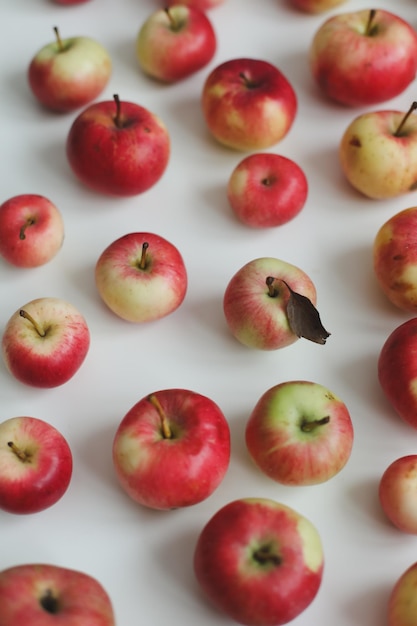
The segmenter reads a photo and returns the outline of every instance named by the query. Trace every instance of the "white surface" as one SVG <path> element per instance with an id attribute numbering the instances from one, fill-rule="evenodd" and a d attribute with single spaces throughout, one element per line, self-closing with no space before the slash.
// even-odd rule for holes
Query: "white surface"
<path id="1" fill-rule="evenodd" d="M 2 85 L 0 131 L 2 147 L 1 200 L 23 192 L 45 194 L 61 208 L 67 229 L 64 247 L 52 263 L 35 270 L 19 270 L 0 262 L 1 328 L 15 310 L 33 298 L 49 295 L 68 299 L 84 313 L 93 335 L 90 352 L 79 373 L 64 386 L 51 390 L 32 389 L 16 382 L 0 363 L 1 419 L 28 414 L 50 421 L 68 438 L 74 455 L 74 475 L 68 492 L 57 505 L 35 516 L 0 515 L 1 568 L 37 560 L 80 569 L 97 577 L 110 593 L 118 625 L 137 623 L 211 626 L 232 623 L 207 604 L 197 588 L 192 571 L 192 556 L 197 535 L 212 513 L 233 498 L 264 495 L 282 501 L 309 517 L 321 532 L 326 559 L 322 588 L 312 605 L 293 624 L 299 626 L 323 624 L 378 626 L 384 623 L 387 596 L 396 579 L 416 558 L 416 539 L 399 533 L 385 521 L 377 501 L 377 484 L 385 467 L 398 456 L 416 452 L 416 433 L 400 421 L 383 397 L 376 378 L 376 358 L 388 334 L 408 317 L 392 308 L 381 295 L 372 274 L 371 246 L 378 227 L 392 214 L 417 202 L 417 193 L 390 201 L 370 201 L 358 196 L 344 181 L 337 160 L 337 145 L 347 124 L 362 110 L 347 110 L 324 101 L 314 85 L 307 65 L 307 52 L 312 35 L 328 14 L 314 17 L 295 12 L 280 0 L 229 0 L 209 13 L 218 36 L 218 51 L 211 65 L 183 83 L 165 87 L 143 76 L 135 60 L 134 41 L 141 22 L 158 4 L 153 0 L 93 0 L 77 7 L 59 7 L 46 0 L 2 0 Z M 62 36 L 88 35 L 96 38 L 109 49 L 114 66 L 111 82 L 100 99 L 109 99 L 114 93 L 148 107 L 163 117 L 172 137 L 172 156 L 164 178 L 146 194 L 128 199 L 112 199 L 90 192 L 75 181 L 67 164 L 64 149 L 66 135 L 75 114 L 61 116 L 45 112 L 36 105 L 26 83 L 26 68 L 35 51 L 53 38 L 52 27 L 58 24 Z M 224 191 L 231 170 L 244 155 L 220 147 L 207 135 L 199 105 L 200 91 L 207 72 L 221 61 L 240 56 L 252 56 L 274 62 L 289 78 L 298 94 L 299 112 L 290 134 L 272 150 L 298 161 L 308 177 L 310 190 L 306 207 L 296 219 L 279 229 L 252 231 L 232 219 Z M 151 391 L 177 385 L 208 395 L 220 405 L 231 424 L 232 456 L 229 472 L 218 490 L 205 502 L 188 509 L 164 513 L 150 511 L 133 504 L 116 484 L 111 459 L 112 438 L 119 421 L 135 402 Z M 324 383 L 348 404 L 356 431 L 352 457 L 341 474 L 321 486 L 284 489 L 259 473 L 250 462 L 244 443 L 245 422 L 258 397 L 270 386 L 295 377 Z M 323 324 L 332 334 L 325 347 L 302 340 L 281 351 L 266 353 L 245 349 L 229 335 L 222 313 L 222 294 L 232 274 L 250 259 L 272 255 L 301 266 L 315 281 Z M 130 325 L 113 316 L 102 304 L 94 287 L 93 268 L 100 253 L 114 238 L 134 230 L 151 230 L 171 240 L 182 251 L 189 273 L 189 291 L 181 308 L 165 320 L 143 326 Z M 398 98 L 377 108 L 407 109 L 415 96 L 415 83 Z M 397 0 L 395 11 L 417 26 L 415 0 Z M 350 0 L 337 11 L 368 8 L 367 1 Z M 391 0 L 380 0 L 377 7 L 392 9 Z"/>

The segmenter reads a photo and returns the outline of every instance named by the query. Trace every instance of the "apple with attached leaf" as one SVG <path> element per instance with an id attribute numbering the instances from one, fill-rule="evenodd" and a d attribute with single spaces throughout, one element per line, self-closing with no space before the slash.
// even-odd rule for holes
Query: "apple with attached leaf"
<path id="1" fill-rule="evenodd" d="M 353 424 L 348 410 L 344 402 L 326 387 L 317 383 L 301 380 L 294 380 L 277 384 L 262 394 L 251 413 L 246 426 L 245 437 L 247 448 L 251 457 L 259 469 L 270 478 L 282 484 L 291 485 L 312 485 L 322 483 L 330 479 L 342 470 L 350 458 L 354 437 Z"/>
<path id="2" fill-rule="evenodd" d="M 216 403 L 204 395 L 185 389 L 174 389 L 157 390 L 143 398 L 132 407 L 119 424 L 113 440 L 113 461 L 116 474 L 122 488 L 135 502 L 154 509 L 167 510 L 194 505 L 208 498 L 221 483 L 227 471 L 230 460 L 230 429 L 224 414 Z"/>
<path id="3" fill-rule="evenodd" d="M 109 54 L 101 44 L 90 37 L 75 37 L 61 38 L 58 30 L 55 26 L 56 40 L 42 47 L 31 60 L 28 70 L 28 79 L 30 88 L 37 100 L 46 108 L 59 112 L 70 112 L 82 107 L 93 101 L 102 92 L 109 81 L 112 69 L 112 64 Z"/>
<path id="4" fill-rule="evenodd" d="M 86 320 L 74 305 L 60 298 L 44 297 L 30 301 L 15 312 L 6 323 L 2 338 L 2 351 L 5 364 L 10 373 L 20 382 L 34 387 L 49 388 L 60 386 L 72 378 L 79 369 L 87 356 L 90 344 L 90 333 Z"/>
<path id="5" fill-rule="evenodd" d="M 58 624 L 65 626 L 115 626 L 115 619 L 112 604 L 108 593 L 97 579 L 83 572 L 56 565 L 43 563 L 27 563 L 10 567 L 0 572 L 0 622 L 2 626 L 21 626 L 25 624 L 32 626 L 44 626 Z"/>
<path id="6" fill-rule="evenodd" d="M 415 78 L 417 70 L 417 33 L 413 26 L 397 15 L 385 10 L 364 9 L 351 12 L 339 13 L 327 19 L 317 30 L 310 46 L 309 57 L 311 72 L 318 86 L 327 97 L 346 106 L 367 106 L 384 102 L 397 96 L 407 88 Z"/>
<path id="7" fill-rule="evenodd" d="M 226 321 L 230 331 L 239 342 L 248 347 L 264 350 L 275 350 L 291 345 L 301 336 L 317 343 L 324 344 L 329 334 L 322 326 L 318 312 L 315 307 L 317 296 L 314 284 L 308 275 L 298 267 L 282 260 L 269 257 L 261 257 L 248 262 L 233 275 L 226 288 L 223 299 L 223 309 Z"/>
<path id="8" fill-rule="evenodd" d="M 237 58 L 221 63 L 210 72 L 203 85 L 201 102 L 203 114 L 207 127 L 214 138 L 223 145 L 236 150 L 247 151 L 262 150 L 271 147 L 286 136 L 293 124 L 297 110 L 297 97 L 292 85 L 280 70 L 274 65 L 263 60 L 250 58 Z"/>
<path id="9" fill-rule="evenodd" d="M 241 498 L 226 504 L 211 517 L 200 533 L 194 552 L 194 570 L 196 578 L 206 597 L 221 611 L 237 622 L 247 626 L 280 626 L 294 619 L 309 607 L 320 589 L 323 574 L 324 558 L 320 535 L 312 522 L 292 508 L 268 498 Z"/>
<path id="10" fill-rule="evenodd" d="M 150 76 L 164 82 L 171 83 L 184 79 L 205 67 L 212 59 L 216 51 L 217 43 L 216 35 L 211 22 L 203 10 L 182 4 L 173 4 L 172 6 L 161 9 L 151 14 L 143 23 L 139 31 L 136 41 L 136 53 L 139 64 L 143 71 Z"/>
<path id="11" fill-rule="evenodd" d="M 348 182 L 358 191 L 367 197 L 374 199 L 386 199 L 395 197 L 417 190 L 417 115 L 413 114 L 417 106 L 417 102 L 413 102 L 409 110 L 405 113 L 395 110 L 385 110 L 365 112 L 355 118 L 347 127 L 342 137 L 339 147 L 339 157 L 342 170 Z"/>

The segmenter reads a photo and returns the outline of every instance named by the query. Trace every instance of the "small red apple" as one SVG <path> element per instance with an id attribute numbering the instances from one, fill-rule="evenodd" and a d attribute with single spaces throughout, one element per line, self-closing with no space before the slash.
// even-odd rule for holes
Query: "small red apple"
<path id="1" fill-rule="evenodd" d="M 228 423 L 219 406 L 206 396 L 184 389 L 166 389 L 149 394 L 133 406 L 120 423 L 115 435 L 113 445 L 113 459 L 115 471 L 121 486 L 134 501 L 151 508 L 165 510 L 193 505 L 206 499 L 219 486 L 227 471 L 230 459 L 230 432 Z"/>
<path id="2" fill-rule="evenodd" d="M 66 440 L 60 432 L 49 423 L 34 417 L 25 416 L 12 418 L 0 423 L 0 509 L 14 514 L 28 514 L 40 512 L 56 503 L 68 489 L 71 480 L 73 463 L 71 450 Z"/>
<path id="3" fill-rule="evenodd" d="M 73 121 L 67 138 L 66 149 L 69 163 L 76 176 L 86 185 L 102 193 L 117 196 L 130 196 L 143 193 L 159 181 L 167 166 L 170 154 L 170 140 L 168 132 L 164 124 L 156 115 L 140 105 L 130 102 L 121 102 L 116 94 L 113 101 L 104 101 L 90 105 Z"/>
<path id="4" fill-rule="evenodd" d="M 415 620 L 417 613 L 417 562 L 414 562 L 401 574 L 393 586 L 388 601 L 388 626 L 414 626 Z"/>
<path id="5" fill-rule="evenodd" d="M 380 479 L 378 491 L 380 503 L 383 510 L 388 519 L 401 531 L 407 533 L 417 535 L 417 504 L 415 495 L 417 492 L 417 454 L 410 454 L 396 459 L 386 468 Z"/>
<path id="6" fill-rule="evenodd" d="M 226 0 L 181 0 L 180 4 L 187 6 L 194 7 L 204 11 L 206 11 L 216 7 L 224 3 Z M 172 6 L 176 4 L 179 4 L 179 0 L 168 0 L 164 4 L 164 6 Z"/>

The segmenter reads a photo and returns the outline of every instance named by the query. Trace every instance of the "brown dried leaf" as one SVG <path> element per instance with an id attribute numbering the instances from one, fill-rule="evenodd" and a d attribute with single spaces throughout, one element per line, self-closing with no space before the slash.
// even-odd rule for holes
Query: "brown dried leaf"
<path id="1" fill-rule="evenodd" d="M 291 329 L 298 337 L 302 337 L 318 344 L 324 345 L 330 334 L 322 325 L 319 313 L 309 298 L 292 290 L 290 286 L 283 280 L 290 293 L 290 296 L 286 310 L 289 323 Z"/>

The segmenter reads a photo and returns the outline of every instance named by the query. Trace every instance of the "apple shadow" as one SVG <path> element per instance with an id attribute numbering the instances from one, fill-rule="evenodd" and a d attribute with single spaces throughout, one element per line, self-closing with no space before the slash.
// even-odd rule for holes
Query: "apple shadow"
<path id="1" fill-rule="evenodd" d="M 376 524 L 384 530 L 391 527 L 380 506 L 378 495 L 378 478 L 376 477 L 375 479 L 361 480 L 350 486 L 347 491 L 348 497 L 353 504 L 358 514 L 367 518 L 372 524 Z"/>
<path id="2" fill-rule="evenodd" d="M 345 600 L 341 609 L 348 617 L 351 624 L 366 624 L 366 626 L 379 626 L 386 623 L 387 617 L 387 605 L 389 596 L 392 588 L 382 584 L 380 585 L 368 585 L 364 591 L 360 595 L 356 595 L 353 602 L 352 598 Z"/>

